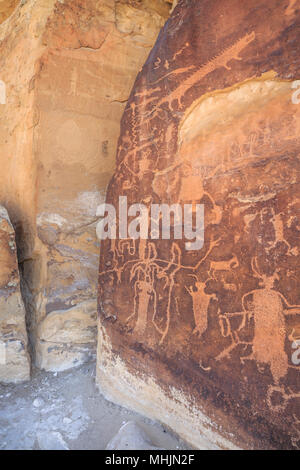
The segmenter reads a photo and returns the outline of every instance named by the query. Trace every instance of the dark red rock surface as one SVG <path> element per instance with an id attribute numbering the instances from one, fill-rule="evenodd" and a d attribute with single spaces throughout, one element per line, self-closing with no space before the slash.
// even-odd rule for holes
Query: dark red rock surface
<path id="1" fill-rule="evenodd" d="M 107 201 L 118 207 L 118 196 L 128 196 L 128 203 L 200 203 L 205 205 L 205 244 L 200 251 L 185 251 L 185 240 L 104 241 L 101 249 L 99 307 L 101 324 L 112 345 L 113 352 L 121 358 L 133 375 L 154 378 L 167 395 L 170 387 L 177 387 L 222 428 L 221 432 L 242 447 L 287 449 L 300 447 L 300 366 L 292 360 L 300 336 L 299 245 L 299 188 L 300 106 L 292 102 L 292 83 L 300 77 L 300 1 L 222 0 L 185 1 L 181 0 L 167 23 L 136 82 L 122 121 L 115 174 L 109 186 Z"/>

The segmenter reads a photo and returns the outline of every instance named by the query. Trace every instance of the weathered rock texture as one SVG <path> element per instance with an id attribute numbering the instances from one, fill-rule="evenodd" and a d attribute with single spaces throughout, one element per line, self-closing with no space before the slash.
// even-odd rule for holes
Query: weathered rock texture
<path id="1" fill-rule="evenodd" d="M 122 426 L 116 435 L 111 439 L 106 448 L 106 450 L 165 450 L 154 446 L 149 437 L 143 429 L 135 422 L 129 421 L 122 425 Z"/>
<path id="2" fill-rule="evenodd" d="M 16 7 L 19 2 L 19 0 L 0 0 L 0 24 L 4 22 L 12 13 Z"/>
<path id="3" fill-rule="evenodd" d="M 293 81 L 300 78 L 300 1 L 224 0 L 180 0 L 166 25 L 136 82 L 122 120 L 115 175 L 110 183 L 107 201 L 118 207 L 118 196 L 128 196 L 128 204 L 143 202 L 148 207 L 152 203 L 200 203 L 205 205 L 205 244 L 200 251 L 185 251 L 185 240 L 120 240 L 103 242 L 101 253 L 99 309 L 101 318 L 99 333 L 98 381 L 105 394 L 114 400 L 164 422 L 196 447 L 300 448 L 300 384 L 298 342 L 300 335 L 299 258 L 299 193 L 300 105 L 293 104 Z"/>
<path id="4" fill-rule="evenodd" d="M 96 352 L 96 307 L 99 248 L 96 237 L 96 207 L 104 199 L 107 185 L 115 168 L 115 157 L 121 117 L 135 78 L 153 45 L 160 29 L 168 15 L 170 6 L 163 0 L 126 1 L 122 0 L 67 0 L 63 2 L 51 0 L 29 0 L 21 3 L 0 28 L 0 80 L 5 81 L 7 92 L 7 104 L 0 106 L 0 140 L 1 150 L 0 201 L 9 209 L 16 232 L 23 279 L 23 289 L 29 321 L 30 336 L 37 365 L 48 370 L 65 369 L 89 359 Z"/>
<path id="5" fill-rule="evenodd" d="M 0 382 L 19 382 L 29 379 L 30 373 L 30 365 L 29 356 L 27 350 L 27 335 L 25 321 L 25 310 L 20 291 L 20 283 L 14 230 L 9 219 L 6 209 L 0 206 Z"/>

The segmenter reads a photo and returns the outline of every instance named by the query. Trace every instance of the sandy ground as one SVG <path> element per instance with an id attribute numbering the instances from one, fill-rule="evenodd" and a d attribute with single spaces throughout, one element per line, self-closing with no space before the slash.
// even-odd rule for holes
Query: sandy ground
<path id="1" fill-rule="evenodd" d="M 169 450 L 182 449 L 189 449 L 186 445 L 165 429 L 161 425 L 107 401 L 95 386 L 95 364 L 91 363 L 72 370 L 54 374 L 35 370 L 31 382 L 19 385 L 0 385 L 0 449 L 20 450 L 27 449 L 49 449 L 59 447 L 77 450 L 98 450 L 105 449 L 109 441 L 115 436 L 122 425 L 128 421 L 134 421 L 143 428 L 155 446 Z"/>

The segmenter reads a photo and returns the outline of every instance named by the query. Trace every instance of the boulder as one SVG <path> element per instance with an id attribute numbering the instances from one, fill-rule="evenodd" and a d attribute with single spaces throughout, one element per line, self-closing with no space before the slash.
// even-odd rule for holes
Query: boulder
<path id="1" fill-rule="evenodd" d="M 153 204 L 178 204 L 183 214 L 184 205 L 196 215 L 196 204 L 204 208 L 204 238 L 198 225 L 199 244 L 190 243 L 187 236 L 165 239 L 150 236 L 149 229 L 140 240 L 117 232 L 117 239 L 102 241 L 99 282 L 99 332 L 98 383 L 104 394 L 111 399 L 164 423 L 197 448 L 297 449 L 300 445 L 300 409 L 299 358 L 300 352 L 299 229 L 299 173 L 300 132 L 299 80 L 300 74 L 299 3 L 292 0 L 279 2 L 224 0 L 185 1 L 180 0 L 172 14 L 136 81 L 122 119 L 116 170 L 108 189 L 107 202 L 117 208 L 120 196 L 126 196 L 128 204 L 142 203 L 148 217 Z M 176 226 L 186 228 L 187 214 Z"/>
<path id="2" fill-rule="evenodd" d="M 17 253 L 15 241 L 15 233 L 7 212 L 5 208 L 0 205 L 0 382 L 5 383 L 16 383 L 28 380 L 30 376 L 30 361 L 27 346 L 27 336 L 25 320 L 25 310 L 20 290 L 20 280 L 18 268 Z"/>

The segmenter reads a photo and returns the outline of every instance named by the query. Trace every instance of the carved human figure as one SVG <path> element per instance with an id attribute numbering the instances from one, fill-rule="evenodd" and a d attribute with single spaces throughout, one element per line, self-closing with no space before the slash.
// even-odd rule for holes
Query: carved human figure
<path id="1" fill-rule="evenodd" d="M 259 363 L 269 364 L 270 368 L 275 384 L 279 383 L 280 379 L 286 375 L 288 368 L 288 358 L 285 349 L 286 330 L 285 315 L 290 314 L 300 314 L 300 306 L 296 305 L 293 306 L 289 304 L 283 295 L 274 288 L 274 283 L 278 278 L 277 273 L 270 275 L 260 274 L 252 261 L 252 266 L 255 273 L 261 278 L 262 289 L 256 289 L 248 293 L 244 297 L 244 302 L 247 309 L 253 315 L 254 321 L 254 334 L 252 354 L 251 357 Z"/>
<path id="2" fill-rule="evenodd" d="M 161 337 L 160 344 L 164 341 L 169 329 L 170 323 L 172 295 L 174 284 L 174 277 L 176 273 L 180 268 L 180 257 L 181 253 L 177 245 L 174 243 L 171 249 L 171 260 L 164 268 L 159 264 L 165 261 L 157 259 L 157 252 L 153 243 L 146 243 L 142 241 L 139 248 L 140 260 L 135 263 L 131 271 L 130 281 L 134 281 L 134 306 L 133 313 L 127 318 L 127 324 L 133 319 L 137 319 L 132 333 L 142 335 L 146 332 L 149 320 L 150 309 L 152 305 L 152 314 L 151 321 L 156 330 L 160 333 Z M 157 324 L 157 296 L 155 288 L 155 282 L 162 279 L 165 283 L 165 288 L 168 288 L 168 302 L 166 314 L 166 324 L 165 329 Z"/>

